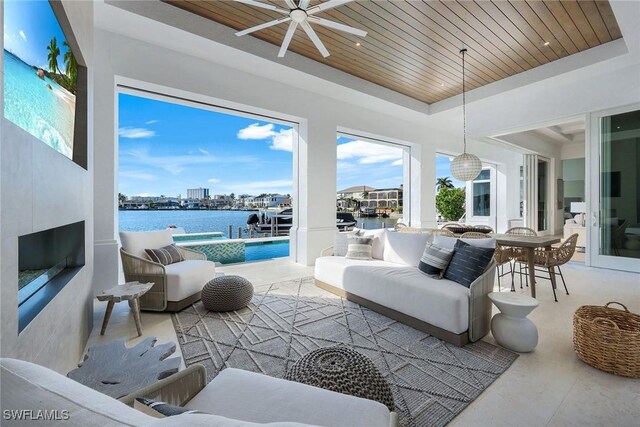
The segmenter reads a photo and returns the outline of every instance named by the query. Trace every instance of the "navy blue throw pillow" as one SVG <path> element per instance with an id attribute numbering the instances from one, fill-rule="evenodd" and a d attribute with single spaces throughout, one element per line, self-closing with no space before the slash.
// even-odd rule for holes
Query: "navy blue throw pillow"
<path id="1" fill-rule="evenodd" d="M 454 281 L 468 288 L 485 270 L 494 255 L 495 248 L 482 248 L 470 245 L 468 243 L 458 240 L 455 245 L 453 255 L 445 273 L 443 278 Z"/>

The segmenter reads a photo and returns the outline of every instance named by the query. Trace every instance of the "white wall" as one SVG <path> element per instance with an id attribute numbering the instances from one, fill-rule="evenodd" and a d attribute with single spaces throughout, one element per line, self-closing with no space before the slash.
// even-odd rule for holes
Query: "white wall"
<path id="1" fill-rule="evenodd" d="M 92 325 L 93 231 L 92 131 L 91 127 L 92 79 L 89 74 L 89 119 L 88 140 L 89 170 L 84 169 L 12 123 L 2 117 L 1 144 L 1 201 L 2 209 L 0 258 L 2 262 L 0 281 L 1 327 L 0 347 L 2 356 L 32 361 L 64 373 L 76 366 L 83 350 Z M 85 265 L 80 271 L 19 335 L 17 306 L 18 236 L 68 224 L 85 220 Z M 93 48 L 93 4 L 89 2 L 64 1 L 63 5 L 85 60 L 91 71 Z"/>

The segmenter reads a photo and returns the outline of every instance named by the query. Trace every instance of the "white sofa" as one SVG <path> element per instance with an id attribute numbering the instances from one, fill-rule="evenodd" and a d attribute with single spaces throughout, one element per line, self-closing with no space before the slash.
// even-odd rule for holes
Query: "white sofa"
<path id="1" fill-rule="evenodd" d="M 495 278 L 495 260 L 489 264 L 483 274 L 474 281 L 469 288 L 447 279 L 435 279 L 421 272 L 417 266 L 427 243 L 432 241 L 436 244 L 453 248 L 456 238 L 434 236 L 429 233 L 401 233 L 386 231 L 382 234 L 378 231 L 378 236 L 374 242 L 373 260 L 354 260 L 339 256 L 333 256 L 333 247 L 326 250 L 315 262 L 315 282 L 317 286 L 444 340 L 459 346 L 478 340 L 489 333 L 492 305 L 487 295 L 492 292 Z M 495 239 L 463 239 L 469 244 L 486 247 L 495 247 Z"/>
<path id="2" fill-rule="evenodd" d="M 207 261 L 204 253 L 181 247 L 176 247 L 186 260 L 164 266 L 150 260 L 144 249 L 157 249 L 174 243 L 171 229 L 148 232 L 120 232 L 121 247 L 120 252 L 126 281 L 138 281 L 142 283 L 154 282 L 153 288 L 140 298 L 140 306 L 141 310 L 162 311 L 178 311 L 199 300 L 202 289 L 206 282 L 215 277 L 215 262 Z"/>
<path id="3" fill-rule="evenodd" d="M 272 426 L 313 426 L 396 427 L 397 416 L 380 403 L 255 373 L 231 368 L 222 371 L 207 386 L 205 371 L 203 365 L 194 365 L 147 388 L 118 400 L 109 397 L 39 365 L 15 359 L 1 358 L 0 363 L 0 376 L 2 380 L 1 405 L 3 412 L 2 426 L 52 425 L 53 421 L 31 420 L 44 410 L 57 417 L 56 425 L 91 427 L 122 426 L 220 426 L 226 427 L 267 425 Z M 136 396 L 194 409 L 205 414 L 183 414 L 165 418 L 155 418 L 131 407 Z M 14 419 L 7 419 L 7 414 L 15 413 Z M 22 421 L 16 419 L 20 413 L 24 417 Z"/>

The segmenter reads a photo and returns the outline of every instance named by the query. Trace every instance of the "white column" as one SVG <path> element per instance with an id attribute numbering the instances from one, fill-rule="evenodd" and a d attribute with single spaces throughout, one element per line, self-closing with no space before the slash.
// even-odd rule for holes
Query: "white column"
<path id="1" fill-rule="evenodd" d="M 410 225 L 413 227 L 432 228 L 437 226 L 436 216 L 435 199 L 435 168 L 436 156 L 435 145 L 424 142 L 422 145 L 415 145 L 411 147 L 411 157 L 410 168 L 411 182 L 410 203 L 411 211 L 410 215 L 411 219 Z"/>
<path id="2" fill-rule="evenodd" d="M 297 212 L 297 223 L 291 233 L 291 257 L 293 261 L 305 265 L 312 265 L 323 249 L 333 245 L 336 229 L 336 150 L 337 144 L 336 140 L 337 132 L 335 122 L 325 116 L 311 117 L 306 123 L 301 123 L 299 130 L 300 135 L 296 157 L 294 150 L 294 165 L 297 184 L 294 193 L 294 202 Z"/>
<path id="3" fill-rule="evenodd" d="M 523 214 L 524 218 L 524 226 L 537 231 L 537 170 L 538 156 L 535 154 L 523 154 L 524 173 L 524 210 Z"/>

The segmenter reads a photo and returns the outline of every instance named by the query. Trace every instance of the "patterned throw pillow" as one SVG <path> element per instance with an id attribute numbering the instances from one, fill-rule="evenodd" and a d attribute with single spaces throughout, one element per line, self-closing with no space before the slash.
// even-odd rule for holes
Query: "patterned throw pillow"
<path id="1" fill-rule="evenodd" d="M 145 249 L 146 253 L 153 262 L 159 263 L 163 265 L 167 265 L 179 262 L 184 261 L 184 258 L 175 245 L 173 244 L 157 249 Z"/>
<path id="2" fill-rule="evenodd" d="M 460 240 L 455 244 L 452 258 L 445 272 L 444 277 L 446 279 L 454 281 L 468 288 L 485 270 L 487 266 L 490 262 L 494 254 L 495 249 L 491 248 L 484 248 L 472 246 Z"/>
<path id="3" fill-rule="evenodd" d="M 161 418 L 178 415 L 185 413 L 194 414 L 202 414 L 202 412 L 195 410 L 169 404 L 164 402 L 147 399 L 139 396 L 134 403 L 134 408 L 137 409 L 146 414 L 157 418 Z"/>
<path id="4" fill-rule="evenodd" d="M 426 247 L 418 265 L 418 269 L 426 274 L 436 276 L 439 280 L 444 273 L 453 255 L 453 251 L 448 249 L 443 248 L 433 244 L 429 243 Z"/>
<path id="5" fill-rule="evenodd" d="M 345 258 L 349 259 L 362 260 L 372 260 L 372 253 L 373 237 L 365 236 L 349 236 L 347 240 L 348 240 L 348 250 L 346 254 Z"/>

